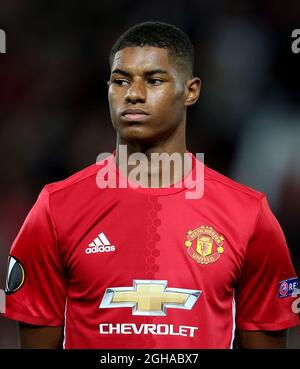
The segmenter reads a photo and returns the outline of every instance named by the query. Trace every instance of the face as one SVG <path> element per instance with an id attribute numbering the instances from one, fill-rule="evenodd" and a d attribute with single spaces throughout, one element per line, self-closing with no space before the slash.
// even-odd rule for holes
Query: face
<path id="1" fill-rule="evenodd" d="M 169 55 L 166 49 L 144 46 L 146 47 L 130 47 L 122 49 L 116 53 L 112 66 L 108 92 L 109 105 L 112 122 L 120 137 L 126 142 L 140 142 L 151 144 L 165 140 L 180 125 L 185 123 L 186 107 L 197 100 L 197 93 L 192 93 L 192 98 L 189 84 L 191 80 L 185 80 L 184 74 Z"/>

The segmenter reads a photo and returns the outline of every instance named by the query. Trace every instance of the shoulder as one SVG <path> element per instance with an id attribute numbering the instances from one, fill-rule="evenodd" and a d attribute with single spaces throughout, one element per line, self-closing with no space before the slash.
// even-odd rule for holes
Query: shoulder
<path id="1" fill-rule="evenodd" d="M 204 186 L 204 193 L 211 207 L 215 208 L 215 212 L 219 212 L 226 217 L 230 217 L 232 224 L 241 229 L 246 227 L 250 233 L 246 236 L 248 239 L 249 234 L 252 233 L 265 203 L 267 203 L 266 195 L 262 192 L 256 190 L 238 182 L 210 168 L 205 166 L 205 173 L 204 177 L 205 181 Z"/>
<path id="2" fill-rule="evenodd" d="M 75 186 L 79 186 L 83 185 L 96 175 L 96 174 L 99 169 L 97 165 L 93 164 L 75 173 L 63 180 L 55 182 L 50 183 L 45 185 L 44 189 L 49 195 L 53 195 L 57 192 L 65 190 L 70 189 Z"/>
<path id="3" fill-rule="evenodd" d="M 205 165 L 205 179 L 210 186 L 216 188 L 223 193 L 231 194 L 235 197 L 243 198 L 255 203 L 261 203 L 262 199 L 265 198 L 265 194 L 262 192 L 256 190 L 238 182 L 216 171 Z"/>
<path id="4" fill-rule="evenodd" d="M 114 155 L 110 155 L 110 156 L 103 160 L 90 165 L 77 172 L 63 180 L 47 184 L 44 188 L 43 191 L 47 192 L 50 196 L 60 193 L 64 193 L 62 194 L 73 192 L 84 191 L 84 190 L 96 188 L 96 177 L 99 170 L 108 164 L 112 159 Z"/>

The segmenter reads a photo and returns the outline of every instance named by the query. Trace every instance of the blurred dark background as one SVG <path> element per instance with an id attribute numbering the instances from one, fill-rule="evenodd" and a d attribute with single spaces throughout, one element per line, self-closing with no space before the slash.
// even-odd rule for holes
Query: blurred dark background
<path id="1" fill-rule="evenodd" d="M 205 153 L 205 163 L 223 174 L 265 193 L 286 235 L 296 270 L 300 274 L 300 249 L 298 244 L 300 221 L 300 55 L 291 51 L 293 29 L 300 28 L 300 1 L 288 1 L 283 2 L 249 0 L 203 1 L 191 0 L 166 2 L 154 0 L 108 1 L 76 1 L 0 0 L 0 28 L 6 32 L 7 42 L 6 54 L 0 54 L 0 242 L 0 288 L 4 289 L 7 257 L 12 242 L 39 192 L 46 183 L 60 180 L 94 162 L 98 154 L 105 151 L 113 152 L 115 144 L 115 133 L 111 125 L 106 95 L 109 76 L 108 54 L 113 42 L 129 27 L 145 20 L 162 20 L 177 25 L 188 34 L 196 48 L 196 73 L 202 80 L 202 91 L 199 103 L 189 111 L 187 140 L 190 151 Z M 16 324 L 0 317 L 0 348 L 17 348 Z M 289 331 L 289 347 L 300 347 L 300 327 Z"/>

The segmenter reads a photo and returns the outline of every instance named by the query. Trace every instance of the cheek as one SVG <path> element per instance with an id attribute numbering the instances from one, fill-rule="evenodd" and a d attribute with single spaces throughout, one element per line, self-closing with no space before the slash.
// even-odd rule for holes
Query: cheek
<path id="1" fill-rule="evenodd" d="M 160 113 L 165 112 L 169 115 L 172 114 L 170 115 L 178 114 L 178 111 L 181 111 L 184 105 L 183 97 L 183 93 L 180 91 L 161 91 L 159 92 L 154 94 L 148 97 L 148 102 L 150 102 L 156 112 L 160 111 Z"/>
<path id="2" fill-rule="evenodd" d="M 109 104 L 114 104 L 115 98 L 116 100 L 116 95 L 114 91 L 110 89 L 109 88 L 108 94 L 108 98 Z"/>
<path id="3" fill-rule="evenodd" d="M 110 111 L 112 115 L 114 115 L 116 114 L 116 110 L 118 106 L 119 98 L 118 94 L 114 91 L 113 90 L 108 92 L 108 99 Z"/>
<path id="4" fill-rule="evenodd" d="M 184 87 L 180 82 L 180 81 L 175 82 L 177 83 L 169 83 L 171 84 L 165 86 L 165 88 L 159 91 L 159 99 L 170 105 L 180 105 L 180 102 L 184 100 L 184 91 L 185 93 Z"/>

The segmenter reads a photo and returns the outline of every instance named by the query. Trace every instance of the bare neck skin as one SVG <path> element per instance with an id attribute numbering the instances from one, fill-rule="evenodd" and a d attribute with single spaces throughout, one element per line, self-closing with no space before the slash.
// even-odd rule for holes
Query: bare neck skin
<path id="1" fill-rule="evenodd" d="M 124 139 L 117 133 L 116 156 L 116 165 L 121 173 L 127 173 L 127 175 L 135 168 L 139 165 L 140 171 L 145 175 L 141 175 L 139 179 L 140 184 L 144 187 L 157 187 L 155 184 L 151 183 L 151 177 L 156 179 L 155 183 L 159 183 L 159 188 L 165 187 L 162 178 L 162 165 L 154 165 L 154 163 L 151 159 L 151 154 L 154 153 L 160 154 L 165 153 L 169 155 L 176 153 L 180 154 L 182 164 L 181 169 L 171 164 L 170 167 L 170 185 L 179 182 L 184 175 L 185 177 L 191 169 L 192 164 L 190 163 L 184 167 L 183 162 L 184 164 L 183 155 L 188 152 L 186 147 L 185 132 L 185 123 L 179 125 L 177 129 L 165 140 L 152 145 L 148 145 L 138 142 L 129 142 Z M 127 158 L 134 153 L 142 153 L 147 156 L 147 161 L 143 166 L 143 163 L 133 164 L 130 165 L 126 159 L 126 166 L 122 163 L 119 162 L 119 145 L 127 145 Z M 142 180 L 147 177 L 146 181 Z"/>

